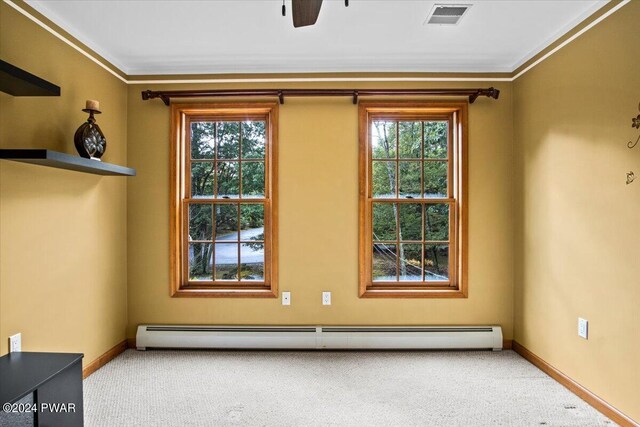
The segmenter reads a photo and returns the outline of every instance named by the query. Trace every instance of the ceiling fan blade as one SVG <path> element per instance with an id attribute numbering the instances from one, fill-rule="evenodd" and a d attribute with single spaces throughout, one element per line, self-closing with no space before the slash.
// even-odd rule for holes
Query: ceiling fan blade
<path id="1" fill-rule="evenodd" d="M 323 0 L 292 0 L 292 7 L 293 23 L 296 28 L 315 24 L 317 20 Z"/>

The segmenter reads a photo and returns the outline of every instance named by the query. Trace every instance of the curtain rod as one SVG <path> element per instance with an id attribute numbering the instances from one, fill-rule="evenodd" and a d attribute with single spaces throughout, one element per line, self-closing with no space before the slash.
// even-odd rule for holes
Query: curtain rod
<path id="1" fill-rule="evenodd" d="M 499 98 L 500 90 L 491 87 L 489 88 L 455 89 L 229 89 L 195 90 L 157 91 L 147 90 L 142 92 L 142 100 L 160 98 L 168 106 L 172 98 L 220 97 L 251 97 L 256 96 L 277 97 L 282 105 L 285 97 L 345 96 L 353 97 L 353 104 L 357 104 L 359 97 L 364 96 L 422 95 L 453 96 L 468 96 L 471 104 L 479 97 L 484 96 L 495 99 Z"/>

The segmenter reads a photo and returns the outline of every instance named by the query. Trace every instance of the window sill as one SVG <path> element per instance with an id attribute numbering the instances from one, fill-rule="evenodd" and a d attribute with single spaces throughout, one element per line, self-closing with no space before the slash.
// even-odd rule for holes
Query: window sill
<path id="1" fill-rule="evenodd" d="M 406 290 L 398 289 L 367 289 L 359 294 L 361 298 L 468 298 L 466 291 L 455 288 L 449 289 L 410 289 Z"/>
<path id="2" fill-rule="evenodd" d="M 198 288 L 192 289 L 186 288 L 182 288 L 172 292 L 170 297 L 193 297 L 198 298 L 202 297 L 207 298 L 277 298 L 276 292 L 270 289 L 208 289 Z"/>

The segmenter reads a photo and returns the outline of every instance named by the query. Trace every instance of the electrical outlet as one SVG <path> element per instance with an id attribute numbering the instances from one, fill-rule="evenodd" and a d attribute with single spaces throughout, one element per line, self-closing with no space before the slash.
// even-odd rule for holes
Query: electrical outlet
<path id="1" fill-rule="evenodd" d="M 21 334 L 19 333 L 9 337 L 9 352 L 20 352 L 21 350 Z"/>
<path id="2" fill-rule="evenodd" d="M 282 305 L 291 305 L 291 293 L 287 291 L 285 293 L 283 290 L 282 295 Z"/>
<path id="3" fill-rule="evenodd" d="M 326 291 L 322 293 L 322 301 L 323 305 L 331 305 L 331 292 L 328 292 Z"/>
<path id="4" fill-rule="evenodd" d="M 582 318 L 578 318 L 578 335 L 584 339 L 588 339 L 588 320 Z"/>

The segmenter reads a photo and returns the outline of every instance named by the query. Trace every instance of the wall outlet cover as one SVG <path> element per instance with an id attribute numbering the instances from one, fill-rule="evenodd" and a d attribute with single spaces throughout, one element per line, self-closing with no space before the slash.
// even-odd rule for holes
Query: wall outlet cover
<path id="1" fill-rule="evenodd" d="M 21 333 L 19 333 L 9 337 L 9 352 L 20 352 L 21 350 Z"/>
<path id="2" fill-rule="evenodd" d="M 326 291 L 322 293 L 322 301 L 323 305 L 331 305 L 331 292 Z"/>
<path id="3" fill-rule="evenodd" d="M 588 320 L 582 318 L 578 318 L 578 335 L 584 339 L 588 339 Z"/>
<path id="4" fill-rule="evenodd" d="M 282 305 L 291 305 L 291 293 L 287 291 L 283 291 L 282 294 Z"/>

